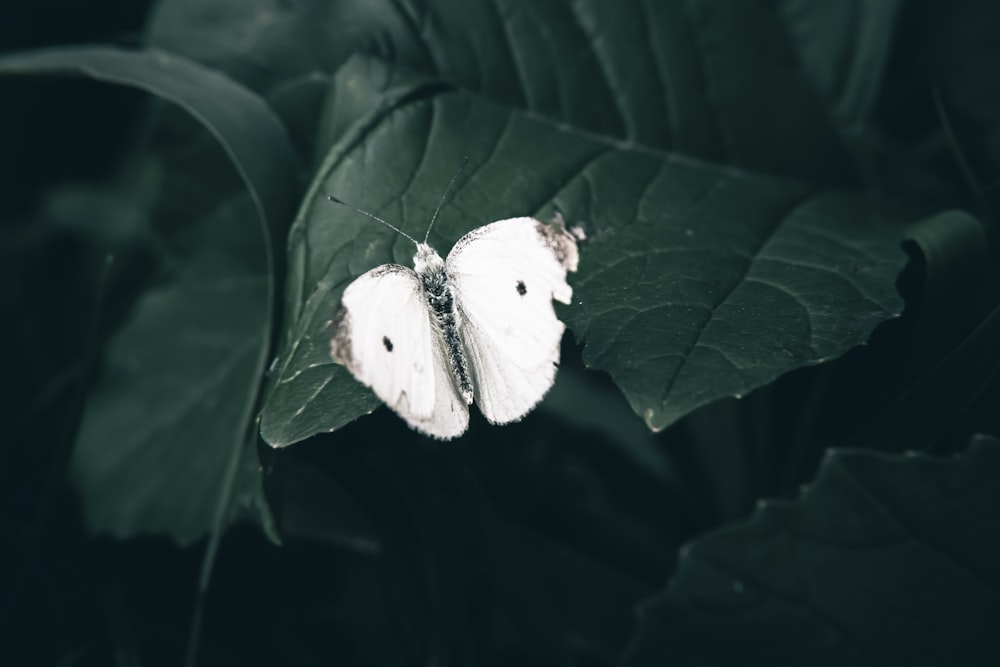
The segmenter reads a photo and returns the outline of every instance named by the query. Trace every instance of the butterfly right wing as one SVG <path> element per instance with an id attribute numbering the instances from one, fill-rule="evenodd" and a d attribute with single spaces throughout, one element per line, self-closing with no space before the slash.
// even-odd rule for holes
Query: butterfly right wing
<path id="1" fill-rule="evenodd" d="M 418 277 L 413 270 L 399 265 L 387 264 L 375 268 L 359 277 L 346 288 L 341 299 L 341 305 L 332 322 L 331 356 L 346 366 L 358 381 L 371 388 L 378 397 L 415 429 L 433 437 L 447 439 L 456 437 L 466 430 L 469 418 L 468 407 L 457 392 L 439 333 L 433 323 Z"/>
<path id="2" fill-rule="evenodd" d="M 566 279 L 567 271 L 576 271 L 579 258 L 575 239 L 558 226 L 554 228 L 528 216 L 491 223 L 473 230 L 459 240 L 447 257 L 447 267 L 462 318 L 462 334 L 472 375 L 476 401 L 487 420 L 497 425 L 519 420 L 539 402 L 554 383 L 564 328 L 554 309 L 552 300 L 570 303 L 572 290 Z"/>

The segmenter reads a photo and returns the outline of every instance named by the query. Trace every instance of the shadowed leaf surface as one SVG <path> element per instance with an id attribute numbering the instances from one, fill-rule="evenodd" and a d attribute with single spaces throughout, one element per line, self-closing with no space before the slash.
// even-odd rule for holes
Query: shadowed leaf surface
<path id="1" fill-rule="evenodd" d="M 781 0 L 780 13 L 797 48 L 803 71 L 829 106 L 831 116 L 842 130 L 853 134 L 864 130 L 877 98 L 892 45 L 901 4 L 901 0 L 884 0 L 876 3 L 863 0 Z"/>
<path id="2" fill-rule="evenodd" d="M 850 183 L 855 179 L 823 100 L 828 94 L 849 113 L 860 114 L 869 103 L 885 54 L 877 48 L 889 27 L 890 9 L 864 12 L 885 20 L 855 39 L 858 3 L 845 7 L 788 2 L 782 9 L 756 2 L 700 0 L 673 3 L 580 1 L 550 2 L 425 0 L 402 5 L 381 0 L 350 0 L 333 3 L 305 2 L 276 8 L 272 2 L 223 2 L 210 14 L 195 0 L 164 2 L 151 25 L 154 42 L 215 64 L 262 88 L 343 62 L 354 52 L 375 54 L 424 72 L 503 105 L 538 114 L 604 136 L 751 169 L 822 182 Z M 821 42 L 814 36 L 818 25 L 837 27 Z"/>
<path id="3" fill-rule="evenodd" d="M 995 629 L 1000 617 L 1000 577 L 996 567 L 1000 554 L 1000 534 L 994 529 L 1000 516 L 1000 439 L 978 436 L 965 453 L 944 461 L 919 454 L 886 455 L 858 450 L 833 450 L 824 460 L 813 483 L 792 501 L 764 501 L 749 519 L 696 540 L 683 549 L 678 571 L 662 594 L 642 608 L 640 630 L 623 664 L 629 667 L 668 664 L 730 665 L 749 656 L 766 664 L 879 665 L 992 664 L 1000 645 Z"/>
<path id="4" fill-rule="evenodd" d="M 268 522 L 254 450 L 246 445 L 270 339 L 274 273 L 271 243 L 289 213 L 296 164 L 282 127 L 258 97 L 237 84 L 201 66 L 168 53 L 128 51 L 102 47 L 81 47 L 7 56 L 0 60 L 0 72 L 27 75 L 74 74 L 145 90 L 184 109 L 217 139 L 212 157 L 197 166 L 212 175 L 213 189 L 203 190 L 197 203 L 182 202 L 205 219 L 177 221 L 161 234 L 174 251 L 167 281 L 141 297 L 130 319 L 110 343 L 103 375 L 88 404 L 72 463 L 73 476 L 83 495 L 83 511 L 92 529 L 124 537 L 144 533 L 166 533 L 182 544 L 194 541 L 212 528 L 214 517 L 249 508 L 251 515 Z M 247 194 L 235 195 L 231 170 L 235 166 Z"/>

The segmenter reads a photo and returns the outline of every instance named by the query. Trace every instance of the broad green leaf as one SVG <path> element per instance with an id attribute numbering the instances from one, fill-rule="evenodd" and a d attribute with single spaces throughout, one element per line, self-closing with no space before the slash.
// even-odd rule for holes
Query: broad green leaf
<path id="1" fill-rule="evenodd" d="M 441 253 L 470 228 L 518 214 L 550 218 L 556 208 L 587 231 L 572 304 L 559 312 L 584 346 L 584 361 L 592 368 L 608 371 L 650 428 L 662 429 L 697 407 L 724 396 L 743 394 L 794 368 L 828 360 L 865 341 L 874 326 L 901 309 L 892 283 L 905 258 L 898 247 L 899 228 L 880 219 L 862 198 L 694 161 L 650 148 L 615 142 L 500 105 L 374 60 L 356 58 L 335 76 L 329 123 L 339 138 L 319 171 L 289 236 L 290 263 L 283 348 L 262 418 L 262 434 L 274 446 L 286 445 L 320 431 L 335 429 L 375 407 L 378 401 L 329 358 L 328 322 L 348 281 L 387 260 L 410 265 L 413 247 L 406 239 L 358 214 L 329 204 L 321 194 L 330 192 L 387 219 L 418 238 L 463 154 L 471 156 L 470 166 L 430 236 Z"/>
<path id="2" fill-rule="evenodd" d="M 191 543 L 246 509 L 268 524 L 251 429 L 270 344 L 275 281 L 272 235 L 278 235 L 289 214 L 297 167 L 283 129 L 259 98 L 228 79 L 181 58 L 158 51 L 132 52 L 98 46 L 10 55 L 0 59 L 0 73 L 28 75 L 76 74 L 145 90 L 182 108 L 213 135 L 220 160 L 202 165 L 213 177 L 200 180 L 199 205 L 185 201 L 166 210 L 176 216 L 161 231 L 174 249 L 172 273 L 139 300 L 130 319 L 109 344 L 102 377 L 87 407 L 71 467 L 82 496 L 84 514 L 92 529 L 121 536 L 164 532 L 180 543 Z M 246 193 L 234 197 L 228 187 L 242 181 Z M 166 174 L 174 179 L 196 178 L 197 167 L 184 174 Z M 205 219 L 181 219 L 193 209 Z M 241 180 L 226 176 L 225 169 L 234 167 Z M 203 202 L 213 202 L 210 213 L 197 208 Z"/>
<path id="3" fill-rule="evenodd" d="M 830 106 L 831 114 L 844 131 L 855 134 L 863 130 L 881 88 L 882 78 L 889 57 L 901 4 L 900 0 L 880 0 L 876 2 L 861 0 L 782 0 L 779 4 L 781 14 L 797 48 L 804 72 Z"/>
<path id="4" fill-rule="evenodd" d="M 917 454 L 889 455 L 860 450 L 833 450 L 822 463 L 816 478 L 795 500 L 762 502 L 750 518 L 697 539 L 682 549 L 678 570 L 664 591 L 641 609 L 641 626 L 622 664 L 628 667 L 674 664 L 730 665 L 752 656 L 757 663 L 778 665 L 993 664 L 1000 655 L 1000 636 L 994 631 L 1000 619 L 1000 533 L 995 529 L 1000 511 L 1000 440 L 984 436 L 973 440 L 967 452 L 952 459 L 937 459 Z"/>
<path id="5" fill-rule="evenodd" d="M 73 475 L 83 495 L 85 513 L 91 528 L 124 537 L 139 533 L 167 533 L 182 544 L 198 539 L 209 529 L 215 507 L 240 458 L 257 457 L 254 448 L 243 454 L 254 389 L 260 381 L 261 311 L 267 300 L 268 281 L 258 241 L 246 228 L 255 213 L 247 200 L 231 202 L 203 223 L 198 248 L 174 283 L 148 291 L 139 301 L 130 321 L 115 337 L 107 352 L 104 372 L 87 408 L 72 466 Z M 255 479 L 243 477 L 243 488 L 233 489 L 233 501 L 262 506 L 259 472 Z"/>
<path id="6" fill-rule="evenodd" d="M 638 219 L 604 240 L 597 238 L 589 248 L 599 265 L 584 267 L 576 283 L 575 307 L 567 315 L 568 326 L 585 342 L 584 359 L 589 366 L 608 371 L 652 429 L 662 429 L 694 409 L 724 396 L 741 396 L 794 368 L 828 360 L 865 341 L 876 324 L 898 313 L 901 305 L 892 283 L 904 260 L 897 247 L 898 231 L 870 211 L 863 200 L 843 194 L 811 191 L 792 184 L 731 177 L 666 163 L 645 171 L 633 193 L 639 203 Z M 628 195 L 614 205 L 596 210 L 595 220 L 615 220 L 627 206 Z M 613 175 L 630 171 L 629 156 L 600 173 L 611 185 Z"/>
<path id="7" fill-rule="evenodd" d="M 374 0 L 299 3 L 280 7 L 266 0 L 218 3 L 210 12 L 195 0 L 167 0 L 161 4 L 151 28 L 152 41 L 225 69 L 259 89 L 313 70 L 330 70 L 353 53 L 374 53 L 510 107 L 533 112 L 580 129 L 634 143 L 755 170 L 821 182 L 849 183 L 853 178 L 851 168 L 814 79 L 834 79 L 849 87 L 866 85 L 861 76 L 871 70 L 877 82 L 881 64 L 873 68 L 873 46 L 882 24 L 854 44 L 846 26 L 838 26 L 838 42 L 807 51 L 801 65 L 799 51 L 812 24 L 828 19 L 828 13 L 808 12 L 809 22 L 787 20 L 783 6 L 739 0 L 691 0 L 684 2 L 573 0 L 534 2 L 523 0 L 426 0 L 403 4 Z M 870 97 L 870 91 L 849 92 Z"/>

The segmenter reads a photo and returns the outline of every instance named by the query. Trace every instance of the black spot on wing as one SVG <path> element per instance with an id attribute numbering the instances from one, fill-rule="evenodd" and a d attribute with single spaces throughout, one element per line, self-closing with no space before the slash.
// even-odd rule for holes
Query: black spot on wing
<path id="1" fill-rule="evenodd" d="M 518 280 L 516 286 L 516 290 L 519 295 L 522 296 L 526 295 L 527 290 L 524 281 Z"/>
<path id="2" fill-rule="evenodd" d="M 382 342 L 384 347 L 385 347 L 386 351 L 392 353 L 394 346 L 391 340 L 387 336 L 383 336 Z"/>

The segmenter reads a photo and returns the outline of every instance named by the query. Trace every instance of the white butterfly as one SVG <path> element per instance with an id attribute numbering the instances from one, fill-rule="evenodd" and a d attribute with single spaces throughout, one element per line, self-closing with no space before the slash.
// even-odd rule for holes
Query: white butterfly
<path id="1" fill-rule="evenodd" d="M 421 243 L 397 229 L 417 245 L 413 269 L 395 264 L 381 265 L 360 276 L 345 289 L 332 325 L 331 355 L 415 429 L 436 438 L 451 439 L 464 433 L 469 423 L 469 406 L 474 399 L 489 422 L 500 425 L 522 419 L 542 398 L 554 382 L 564 325 L 556 316 L 551 299 L 569 304 L 573 293 L 565 274 L 578 268 L 578 248 L 559 216 L 552 226 L 526 216 L 502 220 L 472 230 L 457 242 L 445 260 L 425 242 Z M 355 209 L 390 226 L 371 214 Z"/>

